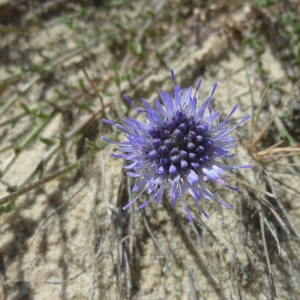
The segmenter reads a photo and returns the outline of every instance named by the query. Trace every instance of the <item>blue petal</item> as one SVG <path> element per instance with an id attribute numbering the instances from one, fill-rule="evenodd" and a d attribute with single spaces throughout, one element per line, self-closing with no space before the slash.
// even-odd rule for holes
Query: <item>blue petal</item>
<path id="1" fill-rule="evenodd" d="M 215 181 L 218 179 L 219 179 L 219 175 L 214 171 L 210 169 L 204 168 L 202 170 L 205 175 L 207 175 L 207 176 L 210 180 Z"/>
<path id="2" fill-rule="evenodd" d="M 192 171 L 190 171 L 186 174 L 186 178 L 191 185 L 195 184 L 199 182 L 199 178 L 198 176 L 195 172 L 191 170 Z"/>
<path id="3" fill-rule="evenodd" d="M 169 93 L 165 91 L 166 92 L 160 92 L 162 91 L 158 90 L 159 93 L 163 103 L 164 104 L 166 108 L 166 112 L 168 116 L 168 118 L 172 117 L 174 105 L 172 99 L 171 95 L 169 95 Z"/>
<path id="4" fill-rule="evenodd" d="M 227 154 L 228 152 L 227 150 L 221 147 L 211 147 L 210 149 L 209 147 L 208 153 L 212 155 L 217 156 L 220 158 L 221 158 Z"/>
<path id="5" fill-rule="evenodd" d="M 157 109 L 160 113 L 162 115 L 166 118 L 167 118 L 167 115 L 161 104 L 157 98 L 155 100 L 155 105 Z"/>
<path id="6" fill-rule="evenodd" d="M 137 178 L 138 177 L 144 176 L 145 175 L 141 173 L 127 172 L 126 174 L 131 177 Z"/>
<path id="7" fill-rule="evenodd" d="M 196 90 L 195 91 L 194 98 L 195 98 L 201 85 L 202 81 L 202 79 L 200 78 L 197 83 Z"/>
<path id="8" fill-rule="evenodd" d="M 151 111 L 148 111 L 148 115 L 150 120 L 153 125 L 162 126 L 164 125 L 164 122 L 161 116 L 157 111 L 152 109 Z"/>

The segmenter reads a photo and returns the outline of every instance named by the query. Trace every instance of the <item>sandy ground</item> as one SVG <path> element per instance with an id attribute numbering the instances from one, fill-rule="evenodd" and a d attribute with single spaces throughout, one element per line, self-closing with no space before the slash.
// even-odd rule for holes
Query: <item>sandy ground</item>
<path id="1" fill-rule="evenodd" d="M 191 199 L 187 199 L 195 219 L 195 224 L 189 224 L 180 202 L 173 211 L 166 196 L 159 207 L 155 202 L 140 212 L 137 204 L 125 212 L 121 209 L 132 197 L 130 190 L 133 184 L 122 170 L 123 162 L 108 155 L 116 150 L 110 144 L 91 158 L 79 169 L 18 198 L 11 211 L 0 215 L 0 299 L 240 299 L 274 299 L 274 288 L 271 283 L 261 229 L 263 225 L 276 294 L 279 299 L 299 299 L 300 284 L 299 279 L 299 241 L 298 232 L 300 225 L 299 187 L 296 177 L 284 173 L 298 172 L 286 164 L 294 161 L 286 159 L 280 161 L 283 166 L 273 164 L 264 165 L 254 160 L 247 150 L 251 125 L 250 121 L 235 132 L 239 139 L 238 156 L 234 161 L 234 165 L 255 164 L 255 169 L 233 172 L 228 183 L 241 189 L 239 194 L 211 185 L 211 189 L 234 208 L 229 210 L 212 201 L 202 204 L 211 217 L 208 221 L 193 207 Z M 194 9 L 194 14 L 186 25 L 169 27 L 170 37 L 158 45 L 158 49 L 172 49 L 176 32 L 184 38 L 189 36 L 191 43 L 183 46 L 179 54 L 169 56 L 166 67 L 160 67 L 156 60 L 144 62 L 144 69 L 149 74 L 134 88 L 124 81 L 118 89 L 114 79 L 114 71 L 110 69 L 115 53 L 111 52 L 106 42 L 93 44 L 88 52 L 90 56 L 86 59 L 80 48 L 75 54 L 49 62 L 50 73 L 45 77 L 32 71 L 25 79 L 8 86 L 2 93 L 2 98 L 8 101 L 33 80 L 33 84 L 27 94 L 19 95 L 16 100 L 1 117 L 1 123 L 24 112 L 20 104 L 41 108 L 45 100 L 63 107 L 70 107 L 71 103 L 57 101 L 57 89 L 65 93 L 75 93 L 79 79 L 87 80 L 75 63 L 83 59 L 89 74 L 105 83 L 98 88 L 103 95 L 107 116 L 114 119 L 121 100 L 120 91 L 126 91 L 139 106 L 141 96 L 152 102 L 158 95 L 157 89 L 169 90 L 173 87 L 167 68 L 175 68 L 177 82 L 188 87 L 195 84 L 199 77 L 203 77 L 203 85 L 199 93 L 199 102 L 207 97 L 214 82 L 219 84 L 212 106 L 214 110 L 222 110 L 221 118 L 225 118 L 235 103 L 240 105 L 232 121 L 236 123 L 251 110 L 252 106 L 244 60 L 237 52 L 241 38 L 234 34 L 246 35 L 250 9 L 248 4 L 210 17 L 201 32 L 201 40 L 192 23 L 205 17 L 200 10 Z M 23 65 L 18 48 L 27 53 L 30 64 L 40 65 L 44 56 L 55 56 L 61 48 L 72 51 L 80 39 L 65 23 L 58 23 L 28 36 L 5 35 L 1 43 L 4 49 L 9 49 L 5 64 L 0 65 L 0 79 L 7 79 L 7 69 L 18 72 Z M 77 160 L 86 152 L 85 138 L 100 144 L 100 135 L 111 135 L 111 128 L 103 126 L 99 116 L 90 126 L 70 139 L 44 164 L 44 175 L 52 173 Z M 7 186 L 19 186 L 52 148 L 35 137 L 16 157 L 0 183 L 0 196 L 7 196 Z M 292 86 L 287 79 L 287 71 L 266 40 L 266 50 L 262 57 L 264 68 L 272 80 L 280 83 L 280 91 L 261 113 L 255 135 L 269 122 L 273 106 L 290 91 Z M 66 113 L 56 113 L 40 132 L 42 138 L 58 141 L 62 132 L 70 132 L 91 113 L 71 106 L 71 116 Z M 1 150 L 14 144 L 38 126 L 33 117 L 26 116 L 13 126 L 1 126 Z M 255 60 L 247 64 L 256 110 L 259 105 L 265 82 L 257 72 Z M 278 199 L 268 198 L 290 231 L 290 235 L 270 210 L 261 204 L 261 194 L 240 184 L 235 177 L 258 189 L 271 193 L 273 186 Z M 277 127 L 273 125 L 272 130 L 258 147 L 263 149 L 280 140 Z M 100 103 L 93 93 L 85 93 L 83 101 L 95 111 Z M 15 152 L 11 149 L 0 153 L 1 169 L 5 168 Z M 100 11 L 94 18 L 100 22 L 109 22 L 118 12 L 113 11 L 107 21 Z M 95 20 L 80 24 L 89 32 L 95 25 Z M 129 56 L 124 73 L 128 71 L 135 58 Z M 132 15 L 142 12 L 140 3 Z M 271 177 L 272 184 L 268 183 L 264 170 Z M 35 175 L 28 183 L 39 180 Z M 251 57 L 251 48 L 245 47 Z M 38 50 L 44 55 L 35 55 Z M 51 113 L 49 106 L 45 111 Z M 116 138 L 122 140 L 122 134 Z"/>

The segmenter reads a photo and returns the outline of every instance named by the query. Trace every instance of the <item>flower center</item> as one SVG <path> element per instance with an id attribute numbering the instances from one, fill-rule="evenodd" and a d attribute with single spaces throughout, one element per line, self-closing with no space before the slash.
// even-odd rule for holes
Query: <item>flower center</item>
<path id="1" fill-rule="evenodd" d="M 198 124 L 192 119 L 187 119 L 182 112 L 177 112 L 176 116 L 171 120 L 167 121 L 165 127 L 160 129 L 152 127 L 149 131 L 149 135 L 151 136 L 151 141 L 152 147 L 149 152 L 148 156 L 152 161 L 157 174 L 161 175 L 168 174 L 174 175 L 188 169 L 198 170 L 202 164 L 208 161 L 210 157 L 206 154 L 206 150 L 213 145 L 212 140 L 208 138 L 205 134 L 208 128 L 207 124 Z"/>

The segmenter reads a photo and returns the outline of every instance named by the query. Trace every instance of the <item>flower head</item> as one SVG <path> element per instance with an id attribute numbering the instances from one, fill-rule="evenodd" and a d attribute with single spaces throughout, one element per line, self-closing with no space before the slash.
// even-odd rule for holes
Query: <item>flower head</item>
<path id="1" fill-rule="evenodd" d="M 238 124 L 233 127 L 229 125 L 231 116 L 239 106 L 235 105 L 227 118 L 223 121 L 219 122 L 220 111 L 213 113 L 210 103 L 217 87 L 216 82 L 210 95 L 197 110 L 197 93 L 201 84 L 200 78 L 195 91 L 192 95 L 192 86 L 188 89 L 183 89 L 175 83 L 174 71 L 171 70 L 174 88 L 172 93 L 158 91 L 164 108 L 159 100 L 155 99 L 155 110 L 146 100 L 142 99 L 145 108 L 137 107 L 125 94 L 124 98 L 140 113 L 144 114 L 145 121 L 141 122 L 129 117 L 129 120 L 123 120 L 123 126 L 112 121 L 104 119 L 104 122 L 113 125 L 118 129 L 124 132 L 126 136 L 126 140 L 120 143 L 115 143 L 120 146 L 119 150 L 124 154 L 110 154 L 114 157 L 121 158 L 133 162 L 124 168 L 129 171 L 127 175 L 139 179 L 131 191 L 135 192 L 140 191 L 138 195 L 122 209 L 130 207 L 146 189 L 148 194 L 152 194 L 148 200 L 138 207 L 143 208 L 154 199 L 160 204 L 165 190 L 168 186 L 173 208 L 180 197 L 190 222 L 194 222 L 186 203 L 184 195 L 187 191 L 192 197 L 196 206 L 201 210 L 205 217 L 209 218 L 208 214 L 203 210 L 199 203 L 201 198 L 208 200 L 213 198 L 227 208 L 232 208 L 228 204 L 222 201 L 207 188 L 207 181 L 213 181 L 232 190 L 237 190 L 227 185 L 224 179 L 224 172 L 239 168 L 248 168 L 253 166 L 230 166 L 219 161 L 221 159 L 230 159 L 238 154 L 228 154 L 228 149 L 237 147 L 237 139 L 230 135 L 231 131 L 248 119 L 249 115 L 243 118 Z M 114 143 L 104 137 L 101 138 L 107 142 Z"/>

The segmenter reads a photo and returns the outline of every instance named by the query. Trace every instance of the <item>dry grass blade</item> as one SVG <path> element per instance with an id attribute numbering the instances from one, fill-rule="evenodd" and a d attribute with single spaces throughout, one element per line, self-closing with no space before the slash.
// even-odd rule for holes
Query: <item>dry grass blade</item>
<path id="1" fill-rule="evenodd" d="M 168 269 L 169 257 L 168 255 L 162 247 L 159 242 L 155 237 L 149 226 L 147 219 L 143 211 L 141 212 L 142 216 L 143 222 L 148 233 L 151 237 L 153 241 L 159 250 L 163 255 L 165 258 L 166 262 L 163 268 L 163 272 L 164 274 L 167 270 Z"/>
<path id="2" fill-rule="evenodd" d="M 254 125 L 252 128 L 250 136 L 252 137 L 248 145 L 248 151 L 252 154 L 254 158 L 260 158 L 260 156 L 268 156 L 268 154 L 275 150 L 275 149 L 281 142 L 278 143 L 260 153 L 263 153 L 259 155 L 258 154 L 255 149 L 254 150 L 257 145 L 263 138 L 267 132 L 270 128 L 270 127 L 273 123 L 278 113 L 292 93 L 296 89 L 300 82 L 300 80 L 299 79 L 290 91 L 285 97 L 276 110 L 274 114 L 270 120 L 260 132 L 254 141 L 252 141 L 253 137 L 253 133 L 255 129 L 259 115 L 260 110 L 258 108 L 256 115 Z M 260 105 L 260 109 L 262 104 L 264 99 L 262 99 Z M 296 150 L 296 154 L 299 154 Z M 286 148 L 285 151 L 287 151 Z M 265 96 L 265 91 L 264 94 Z"/>
<path id="3" fill-rule="evenodd" d="M 264 150 L 253 154 L 253 157 L 258 160 L 262 160 L 266 158 L 278 158 L 291 156 L 298 155 L 300 154 L 300 150 L 298 145 L 291 147 L 282 147 L 278 148 L 278 145 L 282 144 L 285 141 L 280 141 L 274 145 Z"/>
<path id="4" fill-rule="evenodd" d="M 94 151 L 89 153 L 80 159 L 79 161 L 64 168 L 59 171 L 44 177 L 44 178 L 26 186 L 0 199 L 0 206 L 2 206 L 8 203 L 29 192 L 40 187 L 49 182 L 64 176 L 73 170 L 77 169 L 82 165 L 89 159 L 97 153 L 97 151 Z"/>
<path id="5" fill-rule="evenodd" d="M 272 289 L 273 294 L 275 299 L 277 299 L 276 291 L 274 282 L 273 277 L 270 261 L 268 251 L 267 244 L 265 236 L 265 232 L 264 227 L 265 218 L 262 212 L 262 210 L 261 206 L 259 202 L 257 202 L 260 219 L 261 232 L 262 236 L 264 249 L 265 253 L 269 275 L 270 284 Z"/>
<path id="6" fill-rule="evenodd" d="M 254 121 L 252 125 L 249 137 L 249 143 L 248 148 L 250 152 L 254 146 L 253 142 L 254 132 L 256 128 L 257 124 L 260 114 L 262 108 L 265 100 L 266 98 L 267 93 L 271 84 L 272 80 L 270 80 L 267 84 L 266 88 L 265 88 L 263 93 L 261 99 L 259 106 L 256 111 L 254 118 Z"/>
<path id="7" fill-rule="evenodd" d="M 235 177 L 232 177 L 235 181 L 239 183 L 251 191 L 254 191 L 259 193 L 259 196 L 263 204 L 267 207 L 268 207 L 275 217 L 279 222 L 283 229 L 289 234 L 290 234 L 290 231 L 283 220 L 282 219 L 277 212 L 275 208 L 267 199 L 264 195 L 266 195 L 275 199 L 276 199 L 276 195 L 268 193 L 268 192 L 261 190 Z"/>
<path id="8" fill-rule="evenodd" d="M 96 262 L 101 260 L 107 256 L 107 255 L 111 254 L 113 250 L 119 247 L 124 242 L 128 239 L 128 235 L 127 237 L 125 237 L 114 246 L 110 248 L 110 249 L 100 256 L 100 255 L 103 250 L 103 248 L 106 240 L 104 241 L 103 246 L 102 248 L 100 248 L 93 262 L 92 262 L 83 270 L 79 273 L 64 281 L 67 282 L 74 280 L 79 277 L 92 267 Z M 63 282 L 61 281 L 49 281 L 46 283 L 53 284 L 60 284 Z M 106 238 L 107 240 L 108 236 L 108 234 Z"/>

